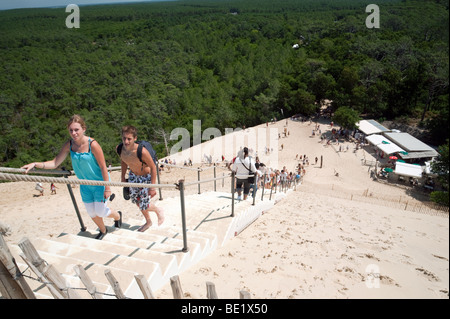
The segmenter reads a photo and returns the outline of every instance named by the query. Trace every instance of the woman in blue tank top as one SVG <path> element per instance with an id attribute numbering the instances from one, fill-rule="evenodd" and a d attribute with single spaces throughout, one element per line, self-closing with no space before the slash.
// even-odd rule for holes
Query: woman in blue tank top
<path id="1" fill-rule="evenodd" d="M 78 179 L 105 181 L 110 181 L 102 149 L 98 142 L 85 135 L 86 125 L 83 119 L 78 115 L 72 116 L 67 125 L 71 139 L 64 144 L 60 152 L 53 160 L 40 163 L 31 163 L 23 166 L 27 174 L 32 168 L 49 169 L 56 169 L 64 160 L 69 153 L 72 161 L 72 166 Z M 95 239 L 101 239 L 107 234 L 107 229 L 104 224 L 103 219 L 105 217 L 113 218 L 115 222 L 115 227 L 120 227 L 122 222 L 122 214 L 108 208 L 107 203 L 112 191 L 109 186 L 101 186 L 81 185 L 80 190 L 81 196 L 89 215 L 99 228 L 100 232 Z"/>

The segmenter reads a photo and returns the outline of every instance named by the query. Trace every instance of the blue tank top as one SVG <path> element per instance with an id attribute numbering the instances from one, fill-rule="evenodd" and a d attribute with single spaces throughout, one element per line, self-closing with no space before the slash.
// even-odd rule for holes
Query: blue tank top
<path id="1" fill-rule="evenodd" d="M 80 153 L 72 151 L 72 141 L 70 141 L 70 153 L 72 162 L 72 166 L 78 179 L 93 180 L 103 181 L 101 170 L 95 157 L 91 150 L 91 140 L 89 137 L 89 151 L 84 153 Z M 103 199 L 104 186 L 86 185 L 80 185 L 80 191 L 83 202 L 87 203 L 96 202 L 100 202 L 105 199 Z"/>
<path id="2" fill-rule="evenodd" d="M 70 143 L 70 151 L 72 163 L 72 166 L 74 170 L 76 175 L 79 179 L 94 180 L 104 180 L 102 175 L 101 170 L 95 157 L 91 150 L 91 140 L 89 137 L 89 151 L 84 153 L 80 153 L 72 151 L 72 140 Z"/>

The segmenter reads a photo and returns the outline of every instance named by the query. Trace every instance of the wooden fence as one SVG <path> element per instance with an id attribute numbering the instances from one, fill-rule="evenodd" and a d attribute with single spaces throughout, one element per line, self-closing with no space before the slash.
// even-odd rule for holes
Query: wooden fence
<path id="1" fill-rule="evenodd" d="M 320 194 L 332 197 L 357 201 L 403 210 L 414 212 L 446 217 L 449 217 L 449 206 L 441 205 L 430 201 L 422 201 L 414 200 L 409 196 L 391 196 L 377 193 L 369 189 L 359 190 L 350 190 L 334 184 L 330 184 L 328 185 L 320 185 L 321 192 Z M 306 182 L 301 189 L 302 192 L 311 192 L 316 193 L 319 186 L 313 183 Z"/>
<path id="2" fill-rule="evenodd" d="M 10 252 L 3 238 L 2 224 L 0 224 L 0 292 L 5 299 L 35 299 L 37 298 L 25 279 L 27 277 L 32 280 L 37 280 L 46 286 L 55 299 L 82 299 L 78 291 L 82 289 L 88 292 L 93 299 L 102 299 L 106 295 L 114 297 L 118 299 L 130 299 L 123 292 L 119 283 L 110 269 L 105 269 L 105 275 L 112 288 L 114 294 L 101 293 L 89 277 L 84 268 L 80 265 L 74 266 L 75 272 L 85 288 L 76 288 L 68 286 L 64 278 L 53 265 L 49 264 L 39 256 L 38 252 L 32 244 L 27 238 L 23 238 L 18 244 L 22 251 L 20 256 L 37 277 L 37 278 L 26 276 L 20 270 Z M 156 299 L 148 283 L 145 279 L 143 275 L 135 275 L 134 277 L 142 293 L 144 299 Z M 181 285 L 179 276 L 177 275 L 170 278 L 170 283 L 174 299 L 184 299 L 184 294 Z M 210 282 L 206 282 L 206 291 L 208 299 L 218 299 L 214 283 Z M 240 299 L 250 299 L 250 294 L 246 291 L 240 291 L 239 295 Z"/>

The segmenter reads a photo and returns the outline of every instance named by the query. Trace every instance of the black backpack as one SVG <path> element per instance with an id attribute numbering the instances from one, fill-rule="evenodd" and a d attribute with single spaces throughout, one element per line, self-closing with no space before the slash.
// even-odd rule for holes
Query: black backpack
<path id="1" fill-rule="evenodd" d="M 145 147 L 151 156 L 156 166 L 158 161 L 157 157 L 156 152 L 153 148 L 151 144 L 147 141 L 135 141 L 137 142 L 134 142 L 138 144 L 137 155 L 139 159 L 142 163 L 144 163 L 142 160 L 142 148 Z M 120 157 L 120 155 L 123 147 L 123 143 L 120 143 L 117 148 L 117 152 Z"/>

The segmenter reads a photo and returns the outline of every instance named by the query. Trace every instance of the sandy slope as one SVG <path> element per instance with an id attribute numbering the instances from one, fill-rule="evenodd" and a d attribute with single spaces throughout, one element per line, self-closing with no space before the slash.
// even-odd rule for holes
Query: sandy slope
<path id="1" fill-rule="evenodd" d="M 371 194 L 386 201 L 407 200 L 411 203 L 417 202 L 406 189 L 375 182 L 369 178 L 368 167 L 361 165 L 362 158 L 371 159 L 370 149 L 354 151 L 354 144 L 344 142 L 340 153 L 338 145 L 325 146 L 317 136 L 311 136 L 315 123 L 282 120 L 274 124 L 264 124 L 252 129 L 213 139 L 193 147 L 175 159 L 179 165 L 188 157 L 202 159 L 204 154 L 213 156 L 213 161 L 220 160 L 222 153 L 228 161 L 244 145 L 258 152 L 263 162 L 280 169 L 285 166 L 290 172 L 297 164 L 296 155 L 308 155 L 310 163 L 306 168 L 304 184 L 260 218 L 249 228 L 180 276 L 183 289 L 187 297 L 206 298 L 205 280 L 215 283 L 220 298 L 239 298 L 239 290 L 247 290 L 255 298 L 448 298 L 449 284 L 449 218 L 413 212 L 362 201 L 336 198 L 341 194 Z M 45 197 L 35 197 L 34 182 L 0 183 L 0 220 L 11 226 L 12 231 L 6 242 L 16 243 L 23 237 L 56 237 L 62 232 L 78 233 L 80 229 L 66 186 L 61 184 L 56 195 L 50 195 L 49 185 L 45 185 Z M 197 179 L 196 172 L 177 169 L 161 172 L 162 183 L 173 183 L 182 177 L 191 182 Z M 121 189 L 112 187 L 117 197 L 110 206 L 121 210 L 133 218 L 141 216 L 135 207 L 121 198 Z M 95 225 L 89 219 L 82 206 L 79 191 L 76 187 L 74 191 L 88 231 L 97 232 Z M 167 286 L 154 293 L 161 298 L 172 298 L 171 288 Z M 325 119 L 319 126 L 323 133 L 331 129 Z M 274 146 L 274 153 L 264 155 L 264 145 Z M 113 172 L 112 179 L 119 181 L 119 172 Z M 177 192 L 166 192 L 165 196 L 177 196 Z M 212 189 L 206 183 L 201 190 Z M 285 127 L 289 135 L 283 137 Z M 319 167 L 323 155 L 323 168 Z M 187 191 L 194 193 L 196 189 L 191 188 Z M 316 155 L 320 162 L 314 164 Z"/>

